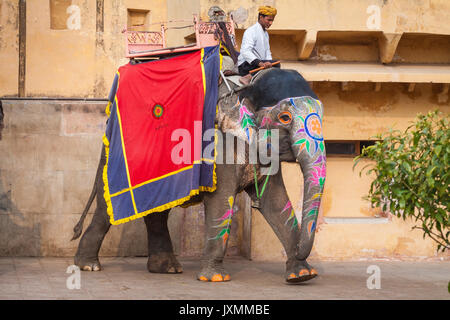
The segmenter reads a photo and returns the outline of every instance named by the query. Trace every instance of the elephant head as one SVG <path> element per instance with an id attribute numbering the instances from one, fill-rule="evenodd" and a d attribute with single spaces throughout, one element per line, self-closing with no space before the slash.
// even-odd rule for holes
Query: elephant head
<path id="1" fill-rule="evenodd" d="M 260 129 L 265 129 L 271 132 L 277 129 L 278 147 L 279 161 L 298 162 L 302 170 L 304 182 L 302 218 L 297 248 L 297 259 L 302 260 L 307 258 L 312 248 L 317 221 L 326 175 L 326 160 L 325 145 L 322 130 L 323 107 L 321 102 L 309 86 L 306 80 L 297 71 L 278 69 L 273 68 L 262 72 L 253 79 L 251 86 L 242 92 L 229 112 L 230 116 L 220 118 L 223 131 L 229 131 L 243 139 L 247 138 L 251 143 L 251 133 Z M 243 124 L 242 119 L 246 117 L 250 118 Z"/>

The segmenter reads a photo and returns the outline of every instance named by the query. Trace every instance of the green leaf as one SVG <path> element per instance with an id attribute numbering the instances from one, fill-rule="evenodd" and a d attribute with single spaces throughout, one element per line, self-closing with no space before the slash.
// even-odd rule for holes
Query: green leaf
<path id="1" fill-rule="evenodd" d="M 319 144 L 320 150 L 323 152 L 325 148 L 324 145 L 323 141 L 322 140 Z"/>
<path id="2" fill-rule="evenodd" d="M 402 165 L 408 173 L 411 173 L 412 172 L 410 164 L 407 162 L 403 162 Z"/>
<path id="3" fill-rule="evenodd" d="M 299 145 L 305 142 L 307 140 L 305 139 L 301 139 L 297 141 L 293 144 L 295 145 Z"/>
<path id="4" fill-rule="evenodd" d="M 304 124 L 305 120 L 302 116 L 301 117 L 300 115 L 296 117 L 299 118 Z"/>
<path id="5" fill-rule="evenodd" d="M 431 177 L 433 172 L 433 171 L 437 169 L 437 166 L 434 166 L 430 168 L 427 170 L 426 176 L 428 177 Z"/>

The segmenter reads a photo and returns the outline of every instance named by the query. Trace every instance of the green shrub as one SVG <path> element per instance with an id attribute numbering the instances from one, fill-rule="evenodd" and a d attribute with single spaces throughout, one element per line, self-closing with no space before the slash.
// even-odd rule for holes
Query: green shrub
<path id="1" fill-rule="evenodd" d="M 449 224 L 449 190 L 450 174 L 449 170 L 450 142 L 449 116 L 443 114 L 438 111 L 434 111 L 424 115 L 418 115 L 414 123 L 403 132 L 392 130 L 385 134 L 376 136 L 377 141 L 374 145 L 364 148 L 359 156 L 354 159 L 353 169 L 362 158 L 372 160 L 370 164 L 361 169 L 360 174 L 367 169 L 367 175 L 374 174 L 375 178 L 371 184 L 367 198 L 371 203 L 372 207 L 382 207 L 384 211 L 388 210 L 398 217 L 405 219 L 409 217 L 415 219 L 416 224 L 413 229 L 422 229 L 424 234 L 438 243 L 438 252 L 449 249 Z"/>

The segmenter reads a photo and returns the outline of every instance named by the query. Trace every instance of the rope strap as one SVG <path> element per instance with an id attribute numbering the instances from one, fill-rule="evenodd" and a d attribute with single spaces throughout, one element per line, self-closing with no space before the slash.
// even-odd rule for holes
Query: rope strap
<path id="1" fill-rule="evenodd" d="M 269 173 L 266 177 L 265 181 L 261 190 L 261 193 L 259 193 L 258 185 L 257 174 L 255 165 L 253 165 L 254 175 L 255 184 L 256 194 L 258 199 L 262 199 L 261 198 L 264 192 L 269 179 L 272 167 L 272 166 L 270 167 L 269 172 Z"/>

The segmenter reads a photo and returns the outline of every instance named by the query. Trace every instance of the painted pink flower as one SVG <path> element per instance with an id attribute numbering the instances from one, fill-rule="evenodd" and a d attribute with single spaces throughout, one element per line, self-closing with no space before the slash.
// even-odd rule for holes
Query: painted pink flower
<path id="1" fill-rule="evenodd" d="M 289 201 L 288 201 L 284 208 L 281 212 L 282 213 L 291 208 L 292 206 L 291 202 Z"/>
<path id="2" fill-rule="evenodd" d="M 322 163 L 322 166 L 315 166 L 313 167 L 312 176 L 309 180 L 310 181 L 315 185 L 319 185 L 321 189 L 322 188 L 323 188 L 325 182 L 326 172 L 326 168 L 325 163 Z"/>
<path id="3" fill-rule="evenodd" d="M 239 108 L 240 116 L 239 121 L 241 122 L 244 117 L 244 114 L 246 114 L 251 117 L 252 115 L 253 117 L 253 113 L 250 112 L 245 105 L 241 105 L 240 110 Z"/>
<path id="4" fill-rule="evenodd" d="M 268 125 L 272 124 L 272 120 L 268 117 L 265 116 L 262 121 L 260 127 L 261 128 L 265 126 L 267 123 Z"/>

